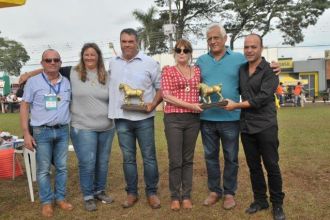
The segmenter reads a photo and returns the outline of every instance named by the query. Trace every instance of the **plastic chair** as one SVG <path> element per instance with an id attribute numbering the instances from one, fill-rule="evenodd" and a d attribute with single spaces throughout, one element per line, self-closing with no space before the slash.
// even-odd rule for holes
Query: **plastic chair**
<path id="1" fill-rule="evenodd" d="M 23 154 L 25 166 L 29 189 L 31 202 L 34 202 L 34 194 L 33 190 L 32 181 L 36 182 L 36 160 L 35 151 L 32 151 L 24 147 L 22 141 L 18 142 L 14 142 L 13 145 L 15 152 L 13 157 L 15 162 L 15 153 L 19 153 Z M 15 163 L 13 163 L 13 180 L 15 177 Z M 17 148 L 22 148 L 20 149 Z"/>

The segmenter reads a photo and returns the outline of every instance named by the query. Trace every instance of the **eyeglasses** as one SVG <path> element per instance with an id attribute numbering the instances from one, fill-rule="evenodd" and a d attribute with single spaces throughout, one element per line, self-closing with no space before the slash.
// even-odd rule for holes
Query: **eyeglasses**
<path id="1" fill-rule="evenodd" d="M 175 52 L 178 54 L 180 54 L 182 52 L 185 54 L 191 53 L 191 50 L 186 48 L 184 49 L 179 48 L 175 48 Z"/>
<path id="2" fill-rule="evenodd" d="M 51 62 L 57 63 L 61 61 L 61 59 L 59 58 L 47 58 L 43 60 L 47 63 L 53 63 Z"/>

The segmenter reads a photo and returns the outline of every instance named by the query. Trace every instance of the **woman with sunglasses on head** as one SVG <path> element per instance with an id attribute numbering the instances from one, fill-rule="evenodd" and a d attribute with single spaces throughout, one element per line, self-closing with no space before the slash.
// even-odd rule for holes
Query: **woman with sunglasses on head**
<path id="1" fill-rule="evenodd" d="M 171 209 L 175 211 L 179 210 L 181 206 L 181 200 L 183 209 L 192 209 L 191 195 L 192 185 L 194 152 L 200 124 L 199 118 L 199 114 L 202 110 L 199 101 L 199 92 L 198 85 L 200 82 L 200 69 L 196 66 L 191 66 L 192 56 L 192 47 L 190 42 L 184 39 L 179 39 L 175 45 L 174 54 L 176 65 L 172 66 L 164 67 L 161 80 L 161 86 L 164 103 L 164 117 L 165 133 L 168 147 L 169 167 L 169 186 L 171 194 Z"/>
<path id="2" fill-rule="evenodd" d="M 60 69 L 61 74 L 70 79 L 72 92 L 72 100 L 70 108 L 71 112 L 71 139 L 78 159 L 79 171 L 80 185 L 83 196 L 85 209 L 88 211 L 93 211 L 97 210 L 95 199 L 105 203 L 110 203 L 114 200 L 105 194 L 105 190 L 108 172 L 108 167 L 114 133 L 114 121 L 107 118 L 108 112 L 109 95 L 108 90 L 108 73 L 106 72 L 101 51 L 95 43 L 86 43 L 83 47 L 80 54 L 80 61 L 76 67 L 64 67 Z M 26 74 L 19 79 L 24 82 L 27 78 L 42 72 L 37 70 Z"/>

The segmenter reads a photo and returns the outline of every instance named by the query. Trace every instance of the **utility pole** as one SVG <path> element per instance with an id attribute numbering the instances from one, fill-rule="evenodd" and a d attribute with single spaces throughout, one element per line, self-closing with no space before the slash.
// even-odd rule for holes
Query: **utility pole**
<path id="1" fill-rule="evenodd" d="M 117 56 L 116 49 L 115 51 L 114 44 L 111 42 L 109 42 L 108 45 L 110 49 L 112 49 L 115 55 L 116 56 Z"/>
<path id="2" fill-rule="evenodd" d="M 172 25 L 172 9 L 171 4 L 172 6 L 172 1 L 170 0 L 168 0 L 169 4 L 169 24 Z M 171 32 L 169 35 L 170 50 L 171 54 L 173 50 L 172 33 Z"/>
<path id="3" fill-rule="evenodd" d="M 167 35 L 169 38 L 169 52 L 172 53 L 173 51 L 173 33 L 174 35 L 176 31 L 174 30 L 176 29 L 174 24 L 172 24 L 172 0 L 168 0 L 167 2 L 169 5 L 169 24 L 164 24 L 163 27 L 164 35 Z"/>

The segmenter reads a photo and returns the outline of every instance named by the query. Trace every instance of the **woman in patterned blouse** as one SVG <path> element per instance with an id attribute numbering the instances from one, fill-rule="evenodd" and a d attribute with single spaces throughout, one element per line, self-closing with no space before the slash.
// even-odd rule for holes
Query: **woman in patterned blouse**
<path id="1" fill-rule="evenodd" d="M 171 194 L 171 209 L 175 211 L 179 210 L 181 205 L 180 202 L 182 199 L 182 207 L 185 209 L 192 209 L 191 195 L 193 170 L 193 160 L 195 147 L 200 125 L 199 114 L 202 110 L 199 103 L 199 92 L 198 85 L 200 82 L 200 69 L 196 66 L 191 66 L 192 56 L 192 47 L 190 42 L 184 39 L 179 39 L 176 44 L 174 51 L 174 57 L 176 62 L 176 66 L 168 66 L 163 69 L 161 84 L 162 92 L 164 103 L 164 117 L 165 133 L 168 145 L 169 167 L 169 186 Z"/>

